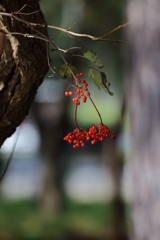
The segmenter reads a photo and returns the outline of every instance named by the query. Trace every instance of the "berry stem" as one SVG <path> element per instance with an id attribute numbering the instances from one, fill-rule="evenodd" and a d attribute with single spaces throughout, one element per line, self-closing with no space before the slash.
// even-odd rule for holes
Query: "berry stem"
<path id="1" fill-rule="evenodd" d="M 79 126 L 77 120 L 77 109 L 78 105 L 75 106 L 74 119 L 75 123 L 77 128 L 79 128 Z"/>
<path id="2" fill-rule="evenodd" d="M 102 118 L 100 113 L 97 108 L 94 102 L 90 96 L 88 96 L 93 105 L 97 112 L 99 116 L 101 124 L 103 124 Z"/>

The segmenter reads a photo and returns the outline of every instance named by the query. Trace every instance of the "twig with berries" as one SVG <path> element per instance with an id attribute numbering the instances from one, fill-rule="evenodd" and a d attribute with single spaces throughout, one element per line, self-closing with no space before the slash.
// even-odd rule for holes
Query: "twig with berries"
<path id="1" fill-rule="evenodd" d="M 91 94 L 88 89 L 88 84 L 86 80 L 80 80 L 82 79 L 80 78 L 84 76 L 84 72 L 79 72 L 81 73 L 76 74 L 76 78 L 72 78 L 72 82 L 75 89 L 74 95 L 76 95 L 72 98 L 72 102 L 76 105 L 75 107 L 74 118 L 76 126 L 76 128 L 73 132 L 66 134 L 68 135 L 64 137 L 64 140 L 68 142 L 69 144 L 73 144 L 73 148 L 77 148 L 86 146 L 84 141 L 91 141 L 92 146 L 93 145 L 98 142 L 102 142 L 105 138 L 111 137 L 110 138 L 115 140 L 116 136 L 105 124 L 104 126 L 101 115 L 98 110 L 92 98 L 91 99 Z M 86 102 L 88 98 L 89 98 L 95 109 L 100 119 L 100 124 L 91 126 L 89 130 L 88 131 L 82 128 L 78 125 L 77 118 L 77 109 L 81 102 L 86 103 Z M 66 91 L 64 96 L 73 96 L 73 92 L 71 91 Z"/>

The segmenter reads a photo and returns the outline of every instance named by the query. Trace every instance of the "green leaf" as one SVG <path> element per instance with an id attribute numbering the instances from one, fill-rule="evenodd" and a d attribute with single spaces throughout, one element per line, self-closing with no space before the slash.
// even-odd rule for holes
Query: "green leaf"
<path id="1" fill-rule="evenodd" d="M 84 57 L 89 60 L 93 63 L 100 68 L 102 68 L 103 67 L 102 62 L 101 60 L 97 58 L 97 54 L 92 52 L 93 51 L 89 51 L 84 53 Z"/>
<path id="2" fill-rule="evenodd" d="M 109 89 L 110 84 L 111 85 L 107 80 L 106 74 L 104 72 L 100 72 L 100 76 L 94 71 L 91 69 L 89 69 L 88 77 L 90 77 L 98 88 L 100 91 L 100 87 L 102 87 L 109 95 L 113 96 L 113 91 L 112 93 Z"/>
<path id="3" fill-rule="evenodd" d="M 91 69 L 89 69 L 88 77 L 90 77 L 98 88 L 100 91 L 101 80 L 99 76 Z"/>
<path id="4" fill-rule="evenodd" d="M 66 64 L 62 64 L 64 65 L 61 65 L 58 69 L 60 75 L 62 79 L 66 79 L 67 77 L 71 77 L 72 75 L 70 71 L 70 70 Z M 77 72 L 77 71 L 75 67 L 71 65 L 69 65 L 69 66 L 75 75 Z"/>
<path id="5" fill-rule="evenodd" d="M 106 74 L 103 72 L 99 73 L 101 74 L 101 85 L 103 89 L 107 92 L 108 92 L 109 95 L 113 96 L 113 91 L 112 93 L 109 89 L 110 84 L 111 85 L 107 80 Z"/>

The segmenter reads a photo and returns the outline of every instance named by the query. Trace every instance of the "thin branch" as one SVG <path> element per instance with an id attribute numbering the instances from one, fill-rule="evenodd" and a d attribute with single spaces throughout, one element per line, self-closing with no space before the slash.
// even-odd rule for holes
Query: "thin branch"
<path id="1" fill-rule="evenodd" d="M 94 107 L 97 112 L 98 115 L 100 119 L 101 124 L 103 124 L 102 118 L 100 113 L 97 108 L 94 102 L 90 96 L 88 96 Z"/>
<path id="2" fill-rule="evenodd" d="M 75 106 L 74 119 L 75 123 L 77 128 L 79 128 L 79 126 L 77 120 L 77 110 L 78 106 L 77 105 Z"/>
<path id="3" fill-rule="evenodd" d="M 18 12 L 15 14 L 25 15 L 29 15 L 34 14 L 39 12 L 39 10 L 29 13 Z"/>
<path id="4" fill-rule="evenodd" d="M 32 8 L 30 5 L 26 4 L 16 12 L 14 13 L 17 14 L 21 12 L 19 11 L 21 11 L 27 6 L 31 8 Z"/>
<path id="5" fill-rule="evenodd" d="M 33 12 L 27 13 L 20 12 L 27 6 L 31 8 L 32 8 L 30 5 L 26 4 L 16 12 L 13 14 L 20 14 L 25 15 L 29 15 L 39 12 L 39 10 Z"/>
<path id="6" fill-rule="evenodd" d="M 106 39 L 106 37 L 113 33 L 119 29 L 125 27 L 131 23 L 129 22 L 125 24 L 121 25 L 120 25 L 104 35 L 99 37 L 95 37 L 91 35 L 85 34 L 81 34 L 70 31 L 69 30 L 72 26 L 71 27 L 66 29 L 55 26 L 48 25 L 46 24 L 42 24 L 32 23 L 20 18 L 15 15 L 18 14 L 19 14 L 20 10 L 27 6 L 23 5 L 25 6 L 16 13 L 8 13 L 0 12 L 0 15 L 5 16 L 11 17 L 11 18 L 23 23 L 39 35 L 39 36 L 27 34 L 17 33 L 9 33 L 12 34 L 17 34 L 22 35 L 25 37 L 29 37 L 38 38 L 47 42 L 54 46 L 55 50 L 59 52 L 59 54 L 70 71 L 70 72 L 75 80 L 76 80 L 76 78 L 73 72 L 68 63 L 62 54 L 62 52 L 66 53 L 65 51 L 57 47 L 57 46 L 53 41 L 38 30 L 35 28 L 40 27 L 45 27 L 54 29 L 59 30 L 66 33 L 67 34 L 72 36 L 89 38 L 94 41 L 106 41 L 123 43 L 123 41 L 119 40 Z M 47 52 L 47 58 L 49 63 L 49 56 L 49 55 Z M 49 66 L 53 73 L 54 73 L 53 69 L 51 68 L 50 63 Z M 49 49 L 47 46 L 47 51 L 49 51 Z"/>
<path id="7" fill-rule="evenodd" d="M 2 29 L 4 28 L 0 28 L 0 32 L 2 32 L 4 34 L 16 35 L 20 35 L 27 38 L 33 38 L 42 40 L 48 42 L 48 40 L 43 38 L 36 35 L 33 35 L 25 33 L 25 34 L 17 32 L 11 32 L 7 31 L 7 32 Z"/>
<path id="8" fill-rule="evenodd" d="M 74 20 L 71 25 L 71 26 L 66 29 L 68 32 L 75 24 Z"/>
<path id="9" fill-rule="evenodd" d="M 53 74 L 54 76 L 55 72 L 52 68 L 50 64 L 49 51 L 49 44 L 47 43 L 46 42 L 47 46 L 47 60 L 49 68 Z M 51 75 L 50 77 L 52 77 Z"/>
<path id="10" fill-rule="evenodd" d="M 1 183 L 8 169 L 10 163 L 12 159 L 15 149 L 19 136 L 22 124 L 18 130 L 15 141 L 14 142 L 14 146 L 13 144 L 12 150 L 9 156 L 6 164 L 0 176 L 0 183 Z"/>
<path id="11" fill-rule="evenodd" d="M 99 37 L 95 37 L 91 35 L 87 34 L 84 34 L 76 33 L 72 31 L 67 30 L 63 28 L 57 26 L 47 25 L 48 28 L 55 29 L 63 32 L 69 35 L 75 36 L 78 37 L 89 38 L 94 41 L 103 41 L 101 40 L 106 41 L 120 42 L 124 43 L 122 42 L 124 41 L 118 40 L 107 39 L 105 38 L 114 32 L 120 29 L 121 28 L 123 28 L 130 24 L 130 22 L 127 23 L 122 25 L 121 25 L 117 27 L 108 33 L 107 33 L 104 35 Z M 40 26 L 45 27 L 42 25 L 37 25 Z"/>
<path id="12" fill-rule="evenodd" d="M 116 31 L 129 25 L 131 23 L 129 22 L 127 23 L 126 23 L 122 25 L 120 25 L 109 32 L 100 37 L 95 38 L 94 40 L 97 41 L 105 39 L 107 37 Z"/>
<path id="13" fill-rule="evenodd" d="M 120 25 L 109 32 L 99 37 L 96 37 L 88 34 L 84 34 L 76 33 L 72 31 L 69 31 L 70 28 L 66 29 L 56 26 L 53 25 L 39 24 L 26 21 L 18 17 L 13 14 L 9 13 L 0 12 L 0 15 L 8 16 L 21 22 L 25 23 L 30 26 L 37 27 L 46 27 L 51 29 L 55 29 L 63 32 L 67 34 L 72 36 L 85 38 L 89 38 L 94 41 L 109 41 L 114 42 L 125 43 L 124 41 L 118 40 L 106 39 L 106 37 L 110 35 L 116 31 L 129 25 L 130 23 L 130 22 Z"/>

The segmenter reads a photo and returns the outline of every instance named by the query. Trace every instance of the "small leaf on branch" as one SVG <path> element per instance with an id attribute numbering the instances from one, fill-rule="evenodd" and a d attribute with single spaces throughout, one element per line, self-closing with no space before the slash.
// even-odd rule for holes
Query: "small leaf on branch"
<path id="1" fill-rule="evenodd" d="M 58 69 L 60 75 L 62 79 L 66 79 L 68 76 L 70 78 L 72 75 L 71 70 L 70 72 L 70 68 L 75 75 L 77 71 L 75 67 L 71 65 L 69 65 L 67 66 L 66 64 L 62 64 L 64 65 L 61 65 Z M 67 67 L 69 66 L 69 68 Z"/>
<path id="2" fill-rule="evenodd" d="M 98 88 L 100 91 L 101 82 L 101 78 L 91 69 L 89 69 L 88 77 L 90 77 Z"/>
<path id="3" fill-rule="evenodd" d="M 101 85 L 103 89 L 107 92 L 108 92 L 109 95 L 113 96 L 113 91 L 112 93 L 109 89 L 110 84 L 111 85 L 107 80 L 106 74 L 103 72 L 99 73 L 101 74 Z"/>
<path id="4" fill-rule="evenodd" d="M 109 89 L 110 84 L 111 85 L 107 80 L 106 74 L 104 72 L 100 72 L 100 76 L 94 71 L 91 69 L 89 69 L 88 77 L 90 77 L 98 88 L 100 91 L 100 87 L 102 87 L 109 95 L 113 96 L 113 91 L 112 93 Z"/>
<path id="5" fill-rule="evenodd" d="M 92 52 L 93 51 L 89 51 L 84 53 L 84 57 L 89 60 L 93 63 L 100 68 L 102 68 L 103 67 L 101 59 L 99 59 L 97 58 L 97 54 Z"/>

